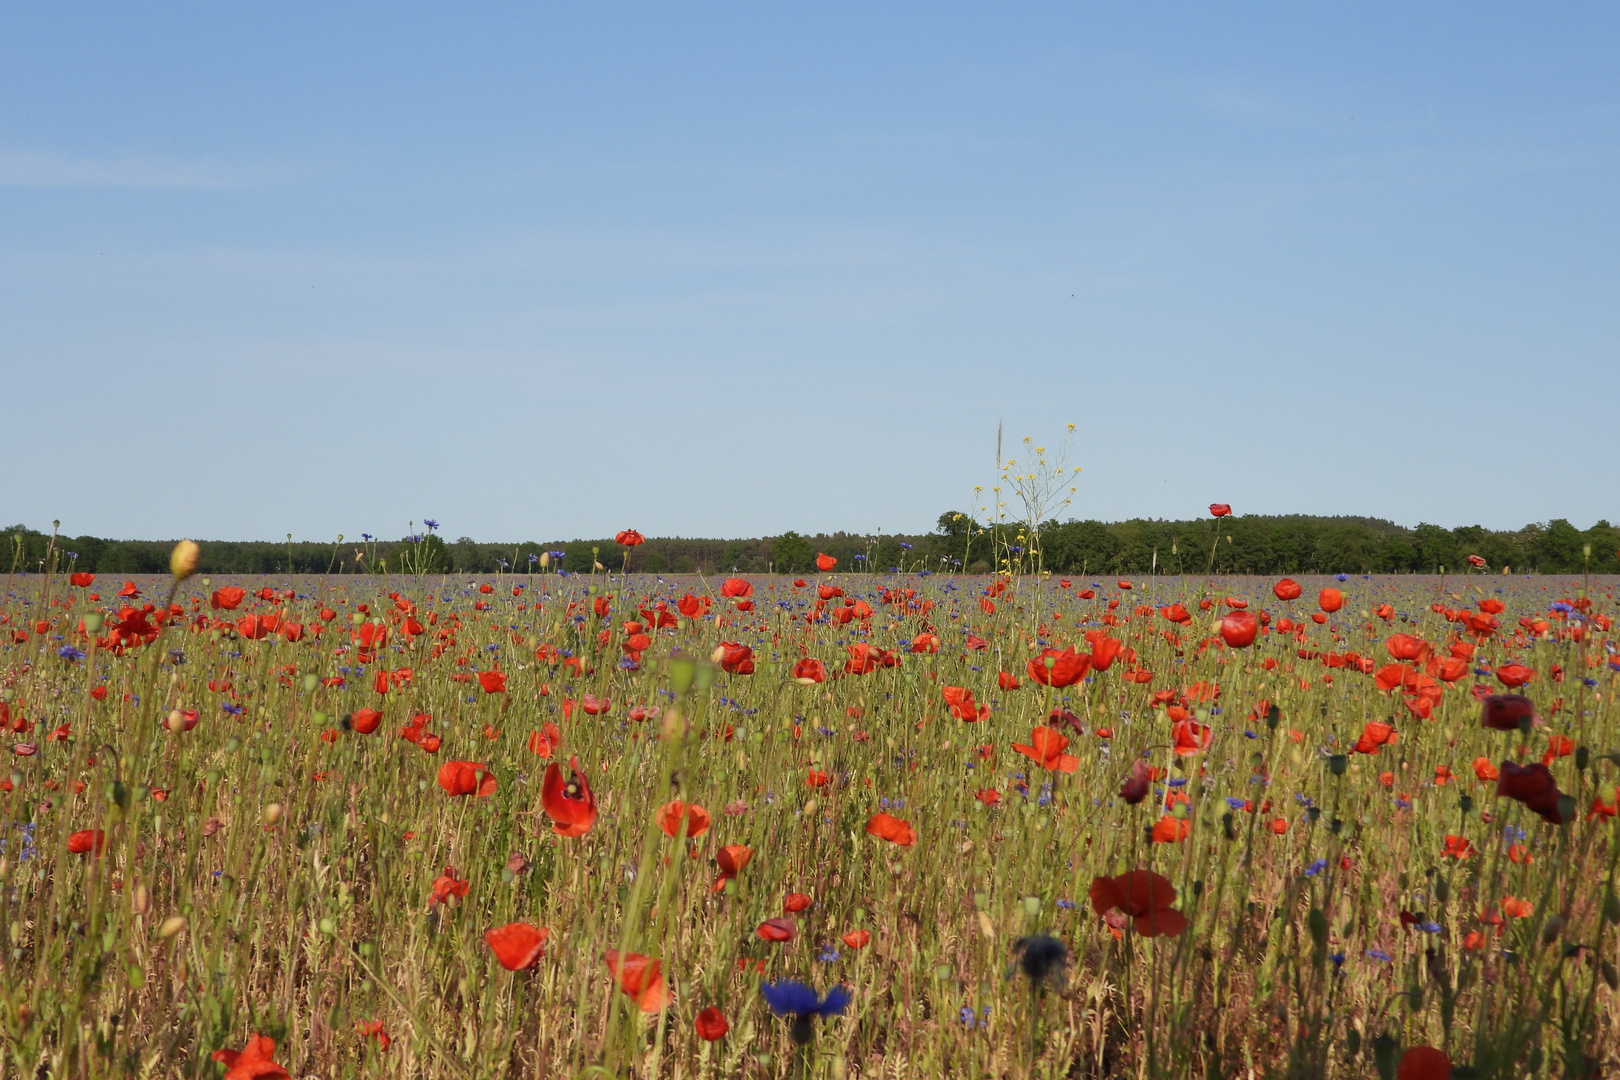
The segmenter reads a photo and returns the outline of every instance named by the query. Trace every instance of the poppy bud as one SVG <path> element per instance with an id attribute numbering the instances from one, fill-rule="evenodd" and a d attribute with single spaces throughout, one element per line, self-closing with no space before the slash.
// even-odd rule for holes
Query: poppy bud
<path id="1" fill-rule="evenodd" d="M 197 543 L 188 539 L 179 542 L 171 552 L 170 563 L 171 574 L 178 581 L 184 581 L 196 573 L 200 558 L 200 549 Z"/>
<path id="2" fill-rule="evenodd" d="M 133 914 L 145 914 L 149 907 L 150 901 L 150 891 L 144 884 L 137 884 L 131 892 L 131 909 Z"/>
<path id="3" fill-rule="evenodd" d="M 279 803 L 271 803 L 264 808 L 262 815 L 264 823 L 268 825 L 276 825 L 281 821 L 284 814 L 284 807 Z"/>
<path id="4" fill-rule="evenodd" d="M 1549 944 L 1556 940 L 1567 923 L 1567 919 L 1561 913 L 1554 913 L 1544 923 L 1541 934 L 1541 939 L 1544 944 Z"/>
<path id="5" fill-rule="evenodd" d="M 160 939 L 167 940 L 175 936 L 186 928 L 188 922 L 185 916 L 175 915 L 167 918 L 160 924 L 157 934 Z"/>
<path id="6" fill-rule="evenodd" d="M 100 631 L 104 623 L 104 615 L 100 612 L 89 612 L 84 615 L 83 620 L 84 629 L 89 634 L 94 635 Z"/>

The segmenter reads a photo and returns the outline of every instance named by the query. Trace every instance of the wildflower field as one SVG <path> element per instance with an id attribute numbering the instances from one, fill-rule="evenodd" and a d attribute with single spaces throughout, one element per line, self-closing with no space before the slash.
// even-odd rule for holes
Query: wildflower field
<path id="1" fill-rule="evenodd" d="M 204 579 L 200 576 L 12 575 L 0 608 L 0 713 L 8 761 L 0 780 L 1 1074 L 11 1077 L 1284 1077 L 1610 1077 L 1620 1070 L 1615 828 L 1620 741 L 1611 577 L 1144 578 L 846 573 L 827 557 L 817 574 L 715 579 L 613 573 Z"/>

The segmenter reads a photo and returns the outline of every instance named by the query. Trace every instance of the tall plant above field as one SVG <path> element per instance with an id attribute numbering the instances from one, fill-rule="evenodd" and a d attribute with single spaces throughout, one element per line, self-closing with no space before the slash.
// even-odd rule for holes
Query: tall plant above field
<path id="1" fill-rule="evenodd" d="M 1040 534 L 1057 511 L 1069 505 L 1077 487 L 1067 482 L 1083 469 L 1069 464 L 1077 425 L 1071 423 L 1066 426 L 1065 437 L 1057 452 L 1049 455 L 1047 447 L 1033 445 L 1033 437 L 1025 436 L 1022 441 L 1026 449 L 1022 458 L 1009 458 L 1000 464 L 1001 485 L 992 490 L 999 496 L 1005 487 L 1022 505 L 1021 527 L 1012 541 L 1006 542 L 998 560 L 999 567 L 1012 573 L 1039 572 L 1042 567 Z M 997 502 L 997 521 L 1005 521 L 1005 502 Z"/>

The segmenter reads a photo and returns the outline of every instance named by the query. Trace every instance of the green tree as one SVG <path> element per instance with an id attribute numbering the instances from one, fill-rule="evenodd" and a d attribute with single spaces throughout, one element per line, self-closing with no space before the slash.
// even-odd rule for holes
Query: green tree
<path id="1" fill-rule="evenodd" d="M 777 571 L 785 573 L 801 573 L 810 569 L 816 553 L 809 541 L 794 531 L 788 531 L 775 538 L 771 544 L 771 561 Z"/>

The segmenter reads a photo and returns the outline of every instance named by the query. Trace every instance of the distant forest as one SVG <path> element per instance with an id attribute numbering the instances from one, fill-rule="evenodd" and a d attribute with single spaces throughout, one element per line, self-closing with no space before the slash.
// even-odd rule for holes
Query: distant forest
<path id="1" fill-rule="evenodd" d="M 1028 571 L 1038 553 L 1042 568 L 1061 574 L 1194 574 L 1427 573 L 1468 571 L 1468 556 L 1479 556 L 1491 572 L 1620 573 L 1620 531 L 1604 520 L 1583 531 L 1561 518 L 1508 533 L 1471 526 L 1449 529 L 1421 523 L 1413 529 L 1371 517 L 1241 516 L 1184 521 L 1153 520 L 1048 522 L 1033 539 L 1020 525 L 983 526 L 962 513 L 946 512 L 934 532 L 922 535 L 784 534 L 752 539 L 647 538 L 644 544 L 627 549 L 608 539 L 485 544 L 466 537 L 451 542 L 432 534 L 386 541 L 368 536 L 339 543 L 201 541 L 203 574 L 497 573 L 590 572 L 597 563 L 614 572 L 622 567 L 640 573 L 809 572 L 820 552 L 839 560 L 834 572 L 949 571 L 990 572 L 1009 560 Z M 163 573 L 174 540 L 117 540 L 49 535 L 17 525 L 10 530 L 10 569 L 36 573 L 46 568 L 114 574 Z"/>

